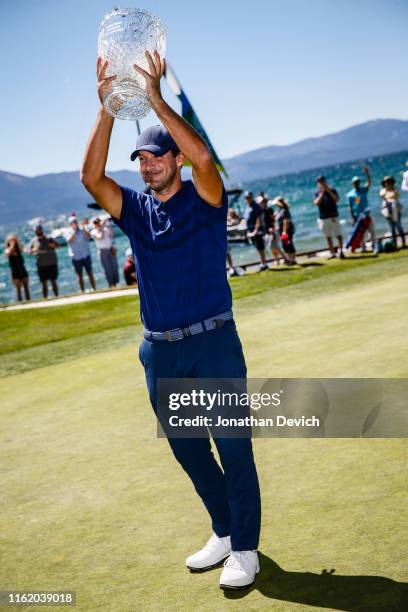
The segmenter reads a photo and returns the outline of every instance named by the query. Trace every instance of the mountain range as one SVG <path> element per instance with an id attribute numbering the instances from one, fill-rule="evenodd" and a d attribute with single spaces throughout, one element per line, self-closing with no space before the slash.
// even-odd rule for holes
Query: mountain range
<path id="1" fill-rule="evenodd" d="M 310 138 L 285 146 L 269 146 L 250 151 L 223 161 L 229 175 L 231 183 L 246 183 L 256 179 L 265 178 L 328 166 L 344 162 L 356 160 L 408 150 L 408 121 L 392 119 L 377 119 L 331 134 L 315 138 Z M 21 222 L 34 217 L 46 217 L 81 210 L 91 199 L 79 180 L 79 171 L 55 173 L 29 177 L 5 171 L 0 171 L 0 223 L 7 224 Z M 144 185 L 140 175 L 136 172 L 125 170 L 108 173 L 118 182 L 140 190 Z"/>
<path id="2" fill-rule="evenodd" d="M 379 119 L 360 124 L 335 133 L 316 138 L 310 138 L 285 146 L 270 146 L 257 149 L 248 152 L 225 160 L 225 166 L 232 181 L 247 181 L 303 171 L 335 164 L 403 151 L 408 148 L 408 121 L 389 119 Z"/>

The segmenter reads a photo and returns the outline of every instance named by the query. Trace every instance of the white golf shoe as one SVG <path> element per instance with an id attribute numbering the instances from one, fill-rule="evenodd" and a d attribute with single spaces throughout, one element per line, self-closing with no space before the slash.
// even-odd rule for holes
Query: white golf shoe
<path id="1" fill-rule="evenodd" d="M 229 557 L 224 563 L 224 567 L 220 579 L 220 588 L 225 589 L 242 589 L 252 585 L 255 580 L 256 575 L 260 570 L 259 560 L 257 550 L 251 551 L 232 551 Z"/>
<path id="2" fill-rule="evenodd" d="M 230 536 L 220 538 L 214 533 L 203 548 L 194 554 L 187 557 L 186 562 L 187 568 L 194 572 L 199 572 L 207 570 L 217 566 L 229 556 L 231 552 L 231 547 Z"/>

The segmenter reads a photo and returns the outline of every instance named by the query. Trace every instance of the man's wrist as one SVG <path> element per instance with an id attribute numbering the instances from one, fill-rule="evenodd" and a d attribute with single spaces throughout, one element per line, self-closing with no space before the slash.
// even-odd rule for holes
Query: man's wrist
<path id="1" fill-rule="evenodd" d="M 168 106 L 167 105 L 162 96 L 161 93 L 156 93 L 154 94 L 149 96 L 150 102 L 154 111 L 155 111 L 157 115 L 160 111 L 160 110 L 164 109 Z"/>
<path id="2" fill-rule="evenodd" d="M 101 102 L 98 110 L 98 114 L 102 120 L 107 121 L 113 124 L 114 120 L 114 117 L 109 114 L 106 110 L 102 102 Z"/>

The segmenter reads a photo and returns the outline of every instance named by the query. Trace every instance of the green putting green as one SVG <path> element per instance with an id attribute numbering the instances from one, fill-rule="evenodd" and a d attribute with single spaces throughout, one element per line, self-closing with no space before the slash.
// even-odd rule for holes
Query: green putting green
<path id="1" fill-rule="evenodd" d="M 58 352 L 56 363 L 0 379 L 2 410 L 1 464 L 3 468 L 2 546 L 1 589 L 75 590 L 80 611 L 193 610 L 214 611 L 234 609 L 286 611 L 320 609 L 401 611 L 407 574 L 404 561 L 406 468 L 406 444 L 404 440 L 357 439 L 349 440 L 258 439 L 254 444 L 262 492 L 263 522 L 260 546 L 262 572 L 250 593 L 226 594 L 218 588 L 219 568 L 204 574 L 188 574 L 183 559 L 202 545 L 210 535 L 209 520 L 187 477 L 171 455 L 166 439 L 157 439 L 153 413 L 147 399 L 142 368 L 137 358 L 137 330 L 126 321 L 120 336 L 100 336 L 98 350 L 84 351 L 80 334 L 56 342 L 72 342 L 66 362 Z M 379 261 L 361 272 L 357 283 L 340 271 L 338 285 L 327 274 L 289 287 L 249 292 L 235 303 L 235 313 L 251 376 L 406 377 L 408 373 L 406 356 L 407 306 L 407 268 L 392 269 L 394 259 Z M 99 338 L 93 328 L 89 337 L 96 346 Z M 53 350 L 50 343 L 40 350 Z"/>

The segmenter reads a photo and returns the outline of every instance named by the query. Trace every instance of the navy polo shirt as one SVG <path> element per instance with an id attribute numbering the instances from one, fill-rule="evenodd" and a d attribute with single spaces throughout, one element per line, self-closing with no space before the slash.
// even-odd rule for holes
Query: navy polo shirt
<path id="1" fill-rule="evenodd" d="M 251 233 L 254 229 L 256 224 L 257 219 L 262 216 L 263 212 L 263 208 L 254 201 L 247 206 L 247 207 L 244 213 L 244 218 L 247 223 L 247 230 Z"/>
<path id="2" fill-rule="evenodd" d="M 331 194 L 325 191 L 322 197 L 319 207 L 319 217 L 322 219 L 333 218 L 338 217 L 338 209 L 337 204 L 335 200 L 331 195 Z M 332 192 L 338 196 L 338 192 L 335 189 L 331 189 Z M 315 193 L 315 199 L 320 195 L 320 191 Z"/>
<path id="3" fill-rule="evenodd" d="M 146 328 L 152 331 L 166 331 L 174 328 L 183 327 L 229 310 L 232 306 L 231 290 L 226 276 L 226 261 L 227 243 L 226 222 L 228 206 L 228 196 L 223 188 L 222 207 L 217 208 L 206 203 L 198 194 L 192 181 L 184 181 L 179 191 L 164 203 L 154 197 L 122 186 L 122 207 L 120 219 L 112 219 L 129 238 L 135 261 L 140 301 L 141 318 Z"/>

